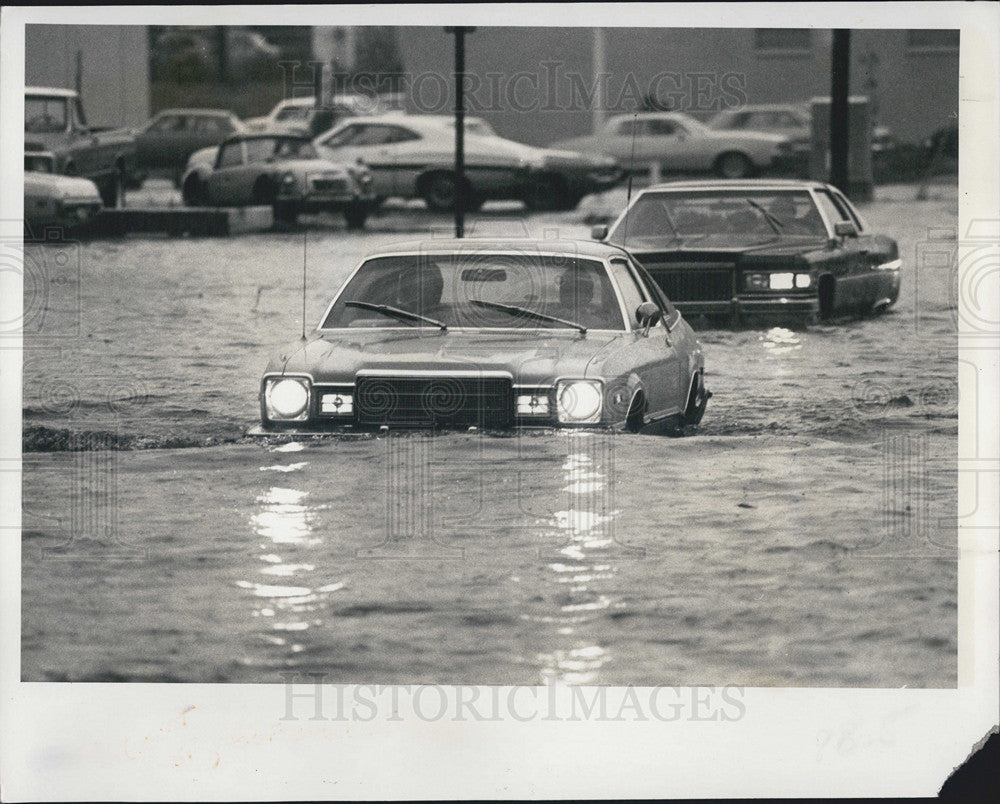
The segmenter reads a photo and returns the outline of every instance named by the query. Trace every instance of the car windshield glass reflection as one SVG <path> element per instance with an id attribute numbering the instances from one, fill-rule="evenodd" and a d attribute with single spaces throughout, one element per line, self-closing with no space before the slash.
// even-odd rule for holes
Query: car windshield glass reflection
<path id="1" fill-rule="evenodd" d="M 621 245 L 624 237 L 632 246 L 638 241 L 669 241 L 688 238 L 702 238 L 714 235 L 758 237 L 826 236 L 825 226 L 808 191 L 790 192 L 672 193 L 647 193 L 637 200 L 628 215 L 628 220 L 619 224 L 608 240 Z"/>
<path id="2" fill-rule="evenodd" d="M 259 162 L 271 160 L 294 159 L 307 159 L 318 158 L 311 142 L 305 139 L 285 138 L 254 138 L 246 141 L 248 162 Z"/>
<path id="3" fill-rule="evenodd" d="M 67 104 L 65 98 L 56 98 L 26 97 L 24 109 L 25 132 L 36 133 L 52 133 L 64 131 L 67 127 Z"/>
<path id="4" fill-rule="evenodd" d="M 468 253 L 462 254 L 395 256 L 375 258 L 365 262 L 339 296 L 323 324 L 323 328 L 399 327 L 402 322 L 349 302 L 395 308 L 453 328 L 548 329 L 625 329 L 618 298 L 603 263 L 596 260 L 557 256 Z"/>

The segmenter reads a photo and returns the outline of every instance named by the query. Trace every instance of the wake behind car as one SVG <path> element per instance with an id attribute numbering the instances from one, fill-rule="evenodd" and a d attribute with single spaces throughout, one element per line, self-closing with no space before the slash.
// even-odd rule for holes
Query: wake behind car
<path id="1" fill-rule="evenodd" d="M 315 140 L 318 151 L 329 159 L 346 162 L 363 161 L 373 172 L 377 195 L 381 198 L 422 198 L 433 211 L 447 211 L 454 207 L 456 192 L 454 118 L 430 115 L 388 116 L 348 119 Z M 531 209 L 573 209 L 585 195 L 610 188 L 620 181 L 621 173 L 614 159 L 571 152 L 536 148 L 499 137 L 487 123 L 477 118 L 466 118 L 464 143 L 466 195 L 472 209 L 489 200 L 522 200 Z"/>
<path id="2" fill-rule="evenodd" d="M 299 213 L 325 211 L 343 213 L 349 228 L 362 228 L 374 201 L 370 172 L 362 165 L 339 165 L 320 158 L 308 138 L 284 133 L 239 134 L 224 141 L 214 154 L 214 161 L 209 161 L 204 151 L 195 152 L 189 160 L 189 167 L 182 180 L 182 194 L 185 204 L 192 206 L 235 206 L 268 205 L 273 207 L 276 220 L 294 221 Z"/>
<path id="3" fill-rule="evenodd" d="M 684 313 L 728 316 L 734 324 L 752 314 L 791 315 L 804 320 L 883 312 L 898 299 L 901 261 L 896 240 L 871 232 L 856 208 L 834 187 L 825 183 L 787 180 L 674 182 L 642 190 L 612 226 L 595 226 L 593 237 L 627 248 Z"/>
<path id="4" fill-rule="evenodd" d="M 480 241 L 467 239 L 401 245 L 370 255 L 353 272 L 330 303 L 314 331 L 284 348 L 268 365 L 260 382 L 261 431 L 395 427 L 612 427 L 633 431 L 670 429 L 700 422 L 710 395 L 705 389 L 703 352 L 689 325 L 643 270 L 621 248 L 588 242 L 545 240 Z"/>

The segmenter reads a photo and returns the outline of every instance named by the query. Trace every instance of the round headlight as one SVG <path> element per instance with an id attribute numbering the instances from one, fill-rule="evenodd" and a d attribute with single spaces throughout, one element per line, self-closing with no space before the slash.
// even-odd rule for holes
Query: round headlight
<path id="1" fill-rule="evenodd" d="M 309 394 L 302 381 L 295 379 L 281 379 L 270 386 L 268 393 L 268 401 L 272 410 L 282 418 L 296 418 L 304 412 L 308 403 Z"/>
<path id="2" fill-rule="evenodd" d="M 596 385 L 589 382 L 578 381 L 568 383 L 561 388 L 558 399 L 560 420 L 566 422 L 586 422 L 595 420 L 599 417 L 602 400 L 601 389 Z"/>

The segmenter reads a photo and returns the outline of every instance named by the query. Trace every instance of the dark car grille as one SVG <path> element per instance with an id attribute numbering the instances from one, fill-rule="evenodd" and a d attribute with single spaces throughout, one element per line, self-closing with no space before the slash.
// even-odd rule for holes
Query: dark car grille
<path id="1" fill-rule="evenodd" d="M 508 377 L 468 377 L 436 376 L 432 377 L 358 377 L 356 387 L 356 416 L 359 424 L 412 426 L 459 425 L 473 425 L 483 427 L 504 427 L 510 425 L 512 405 L 512 384 Z"/>
<path id="2" fill-rule="evenodd" d="M 648 271 L 673 302 L 699 301 L 729 301 L 734 295 L 733 277 L 735 268 L 709 268 L 696 264 L 681 266 L 673 265 L 668 268 L 652 268 Z"/>
<path id="3" fill-rule="evenodd" d="M 348 189 L 346 180 L 340 179 L 313 179 L 312 184 L 313 190 L 319 192 L 344 192 Z"/>

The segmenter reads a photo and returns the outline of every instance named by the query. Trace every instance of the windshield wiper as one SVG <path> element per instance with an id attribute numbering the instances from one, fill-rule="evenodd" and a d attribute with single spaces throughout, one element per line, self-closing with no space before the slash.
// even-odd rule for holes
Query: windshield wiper
<path id="1" fill-rule="evenodd" d="M 747 203 L 762 214 L 776 234 L 781 234 L 781 231 L 784 227 L 784 223 L 767 210 L 761 205 L 752 199 L 748 198 L 745 199 Z"/>
<path id="2" fill-rule="evenodd" d="M 427 323 L 438 328 L 442 331 L 447 331 L 447 327 L 444 323 L 434 319 L 398 308 L 386 305 L 382 305 L 359 301 L 347 301 L 344 306 L 378 312 L 400 320 Z"/>
<path id="3" fill-rule="evenodd" d="M 581 324 L 534 311 L 523 307 L 508 305 L 493 302 L 471 299 L 470 303 L 476 306 L 493 309 L 515 315 L 523 316 L 535 320 L 561 324 L 577 329 L 584 335 L 587 333 L 587 328 Z"/>

